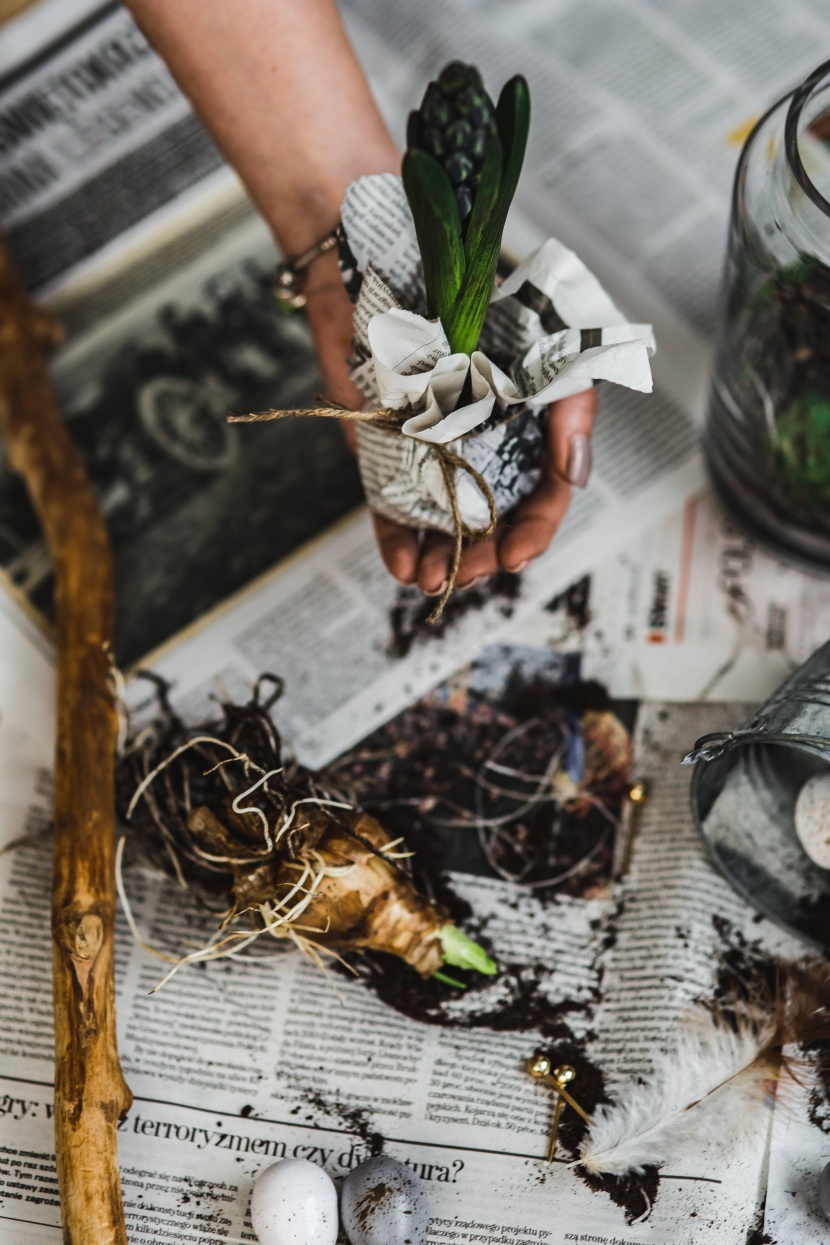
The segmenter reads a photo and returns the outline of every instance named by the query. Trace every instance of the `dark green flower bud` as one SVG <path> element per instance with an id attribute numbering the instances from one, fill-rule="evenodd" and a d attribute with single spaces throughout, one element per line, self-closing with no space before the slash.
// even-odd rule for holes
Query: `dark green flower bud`
<path id="1" fill-rule="evenodd" d="M 438 84 L 445 95 L 456 95 L 469 85 L 482 86 L 481 78 L 477 69 L 473 66 L 466 65 L 459 61 L 452 61 L 444 68 L 438 78 Z"/>
<path id="2" fill-rule="evenodd" d="M 424 149 L 439 160 L 443 157 L 448 154 L 448 145 L 446 135 L 440 130 L 434 127 L 430 127 L 423 130 L 421 137 L 421 144 Z"/>
<path id="3" fill-rule="evenodd" d="M 446 127 L 453 119 L 454 111 L 449 101 L 441 91 L 437 83 L 431 83 L 427 89 L 420 111 L 420 115 L 426 125 L 441 128 Z"/>
<path id="4" fill-rule="evenodd" d="M 462 223 L 469 217 L 475 187 L 470 178 L 480 173 L 486 153 L 489 137 L 495 130 L 495 108 L 483 85 L 480 72 L 474 67 L 455 60 L 428 86 L 420 109 L 411 115 L 408 133 L 408 147 L 424 150 L 441 164 L 454 187 Z M 452 159 L 457 154 L 465 159 Z"/>
<path id="5" fill-rule="evenodd" d="M 446 172 L 454 186 L 460 186 L 472 175 L 474 168 L 472 160 L 462 153 L 453 153 L 447 159 L 445 163 Z"/>
<path id="6" fill-rule="evenodd" d="M 463 120 L 454 120 L 446 129 L 446 139 L 450 151 L 468 151 L 472 143 L 474 132 L 469 123 Z"/>
<path id="7" fill-rule="evenodd" d="M 465 222 L 472 208 L 473 198 L 473 193 L 466 185 L 456 186 L 456 198 L 462 223 Z"/>
<path id="8" fill-rule="evenodd" d="M 475 131 L 467 148 L 467 152 L 478 167 L 484 158 L 488 141 L 490 136 L 490 130 L 483 127 Z"/>

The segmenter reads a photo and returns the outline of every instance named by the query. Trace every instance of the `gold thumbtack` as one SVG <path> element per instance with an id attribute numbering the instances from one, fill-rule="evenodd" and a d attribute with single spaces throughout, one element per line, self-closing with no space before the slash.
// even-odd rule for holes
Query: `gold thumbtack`
<path id="1" fill-rule="evenodd" d="M 641 805 L 646 800 L 648 793 L 647 782 L 643 779 L 638 779 L 630 788 L 628 794 L 628 798 L 631 803 L 635 805 Z"/>
<path id="2" fill-rule="evenodd" d="M 584 1121 L 589 1122 L 589 1116 L 570 1094 L 566 1087 L 576 1079 L 576 1071 L 571 1065 L 563 1065 L 552 1068 L 550 1060 L 545 1056 L 534 1056 L 527 1063 L 527 1072 L 536 1079 L 544 1080 L 555 1088 L 557 1095 L 553 1123 L 546 1162 L 551 1163 L 554 1158 L 561 1115 L 565 1105 L 570 1106 Z"/>
<path id="3" fill-rule="evenodd" d="M 632 783 L 627 793 L 627 798 L 631 808 L 628 827 L 628 835 L 623 863 L 620 871 L 623 876 L 628 873 L 631 865 L 635 840 L 638 829 L 641 812 L 649 796 L 649 785 L 647 779 L 641 778 Z"/>

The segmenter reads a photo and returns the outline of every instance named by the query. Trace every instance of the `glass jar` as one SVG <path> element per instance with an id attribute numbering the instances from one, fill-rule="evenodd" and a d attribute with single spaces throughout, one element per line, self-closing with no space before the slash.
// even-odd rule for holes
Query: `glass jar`
<path id="1" fill-rule="evenodd" d="M 739 161 L 734 188 L 721 323 L 704 446 L 713 481 L 724 502 L 757 537 L 787 559 L 830 571 L 830 60 L 766 112 L 748 138 Z"/>

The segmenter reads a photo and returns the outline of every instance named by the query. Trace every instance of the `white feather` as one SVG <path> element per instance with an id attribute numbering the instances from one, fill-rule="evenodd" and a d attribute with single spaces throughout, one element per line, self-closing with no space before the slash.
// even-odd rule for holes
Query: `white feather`
<path id="1" fill-rule="evenodd" d="M 715 1139 L 729 1145 L 741 1131 L 753 1128 L 753 1113 L 746 1108 L 763 1093 L 763 1081 L 769 1074 L 766 1060 L 757 1059 L 774 1032 L 770 1021 L 756 1017 L 739 1024 L 737 1031 L 706 1016 L 683 1037 L 674 1052 L 661 1058 L 647 1082 L 633 1085 L 622 1102 L 599 1107 L 593 1115 L 589 1133 L 581 1148 L 579 1162 L 590 1171 L 619 1175 L 641 1171 L 648 1166 L 679 1166 L 696 1154 L 702 1141 Z"/>

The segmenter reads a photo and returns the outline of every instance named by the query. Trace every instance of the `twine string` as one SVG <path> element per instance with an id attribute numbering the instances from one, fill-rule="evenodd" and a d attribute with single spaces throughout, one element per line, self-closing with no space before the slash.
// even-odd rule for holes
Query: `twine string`
<path id="1" fill-rule="evenodd" d="M 455 587 L 465 538 L 472 544 L 493 534 L 498 518 L 495 500 L 491 488 L 484 478 L 466 459 L 443 446 L 435 444 L 432 448 L 437 457 L 448 496 L 455 530 L 453 556 L 449 575 L 438 603 L 427 619 L 428 624 L 433 625 L 438 622 Z M 479 528 L 471 528 L 463 520 L 458 502 L 455 475 L 456 469 L 465 471 L 469 474 L 487 502 L 489 516 L 487 524 Z"/>
<path id="2" fill-rule="evenodd" d="M 370 423 L 384 431 L 399 432 L 402 424 L 407 416 L 388 409 L 372 410 L 354 410 L 334 404 L 309 408 L 267 409 L 260 412 L 226 416 L 226 423 L 249 423 L 268 422 L 296 416 L 332 418 L 348 421 Z"/>
<path id="3" fill-rule="evenodd" d="M 426 620 L 431 626 L 438 622 L 455 588 L 465 539 L 471 544 L 487 538 L 494 532 L 498 517 L 494 495 L 487 481 L 465 458 L 441 444 L 430 443 L 429 447 L 436 456 L 448 498 L 454 526 L 454 544 L 450 572 L 439 601 Z M 227 416 L 228 423 L 243 423 L 266 422 L 296 416 L 319 417 L 368 423 L 385 432 L 399 433 L 408 413 L 388 409 L 370 410 L 353 410 L 337 404 L 311 408 L 285 409 L 271 408 L 257 413 Z M 463 520 L 458 500 L 455 476 L 457 470 L 467 472 L 488 504 L 488 522 L 480 527 L 471 527 Z"/>

